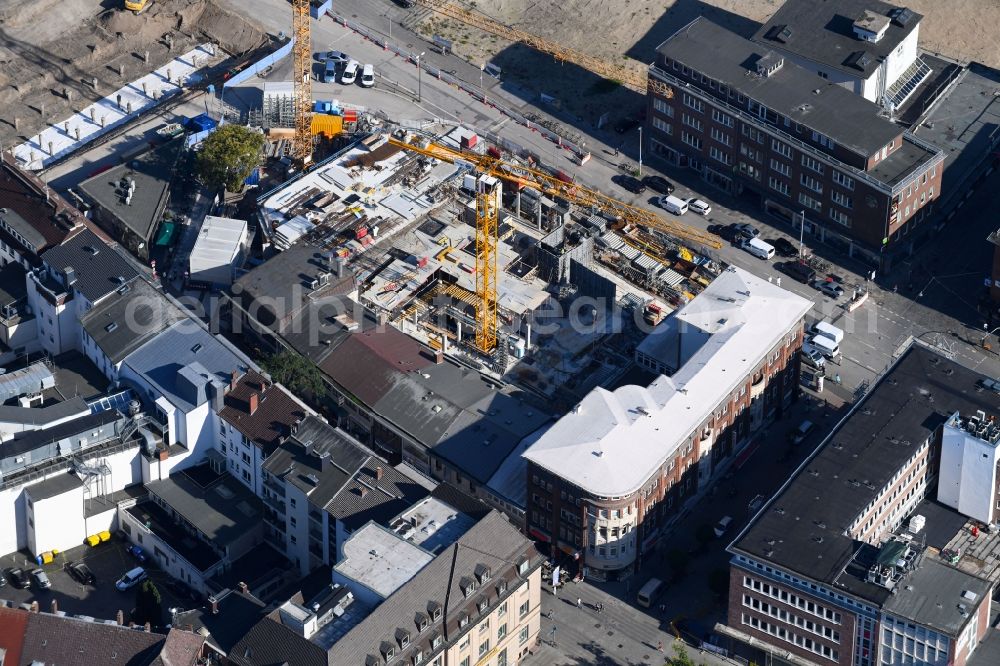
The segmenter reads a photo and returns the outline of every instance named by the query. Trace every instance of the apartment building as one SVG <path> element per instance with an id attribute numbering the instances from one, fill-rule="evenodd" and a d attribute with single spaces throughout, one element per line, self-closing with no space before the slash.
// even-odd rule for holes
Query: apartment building
<path id="1" fill-rule="evenodd" d="M 626 385 L 612 392 L 597 387 L 523 453 L 527 463 L 527 532 L 569 553 L 581 553 L 593 576 L 618 576 L 630 572 L 639 558 L 654 547 L 671 518 L 737 456 L 751 437 L 793 400 L 797 389 L 804 316 L 813 303 L 740 269 L 731 266 L 696 298 L 662 322 L 635 351 L 638 363 L 661 375 L 648 386 Z"/>
<path id="2" fill-rule="evenodd" d="M 901 108 L 933 70 L 919 55 L 918 48 L 921 15 L 912 10 L 877 0 L 840 0 L 836 3 L 817 3 L 810 0 L 786 0 L 778 10 L 752 37 L 753 41 L 786 57 L 824 80 L 842 87 L 882 107 L 895 110 Z"/>
<path id="3" fill-rule="evenodd" d="M 649 73 L 651 81 L 646 138 L 650 152 L 672 165 L 696 169 L 707 182 L 728 191 L 758 198 L 762 208 L 796 226 L 804 220 L 806 234 L 873 265 L 884 265 L 891 254 L 911 250 L 914 232 L 929 233 L 928 215 L 940 194 L 944 152 L 882 117 L 876 104 L 803 68 L 779 52 L 746 39 L 700 17 L 662 43 Z"/>
<path id="4" fill-rule="evenodd" d="M 294 614 L 295 608 L 277 609 L 255 625 L 229 652 L 230 662 L 242 666 L 262 666 L 286 661 L 304 666 L 384 666 L 400 664 L 430 666 L 517 666 L 537 643 L 540 620 L 541 557 L 527 539 L 498 512 L 492 511 L 413 575 L 366 616 L 343 633 L 333 636 L 321 629 L 317 633 L 308 611 Z"/>
<path id="5" fill-rule="evenodd" d="M 723 633 L 733 639 L 733 650 L 749 658 L 774 658 L 775 663 L 869 665 L 921 664 L 962 666 L 986 633 L 993 582 L 954 566 L 938 554 L 965 520 L 941 505 L 924 501 L 933 493 L 938 476 L 942 430 L 951 413 L 976 409 L 997 413 L 1000 396 L 973 390 L 980 375 L 925 348 L 912 346 L 762 509 L 728 548 L 732 554 L 728 619 Z"/>

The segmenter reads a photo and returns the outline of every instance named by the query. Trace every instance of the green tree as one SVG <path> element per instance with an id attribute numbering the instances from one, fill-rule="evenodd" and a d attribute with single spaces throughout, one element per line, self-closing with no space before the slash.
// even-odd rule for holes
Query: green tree
<path id="1" fill-rule="evenodd" d="M 292 351 L 286 350 L 266 358 L 262 363 L 263 368 L 270 374 L 273 380 L 284 385 L 294 393 L 315 396 L 321 396 L 325 389 L 321 373 L 314 363 Z"/>
<path id="2" fill-rule="evenodd" d="M 262 133 L 237 124 L 226 124 L 213 131 L 203 142 L 197 158 L 197 169 L 204 182 L 209 186 L 216 189 L 226 188 L 231 191 L 238 191 L 255 166 L 259 165 L 265 140 Z"/>
<path id="3" fill-rule="evenodd" d="M 672 648 L 675 654 L 675 656 L 668 661 L 672 666 L 695 666 L 688 653 L 684 644 L 680 641 L 675 641 Z"/>
<path id="4" fill-rule="evenodd" d="M 164 612 L 161 596 L 154 582 L 146 579 L 137 589 L 136 593 L 134 619 L 137 624 L 144 624 L 148 622 L 155 627 L 164 626 Z"/>

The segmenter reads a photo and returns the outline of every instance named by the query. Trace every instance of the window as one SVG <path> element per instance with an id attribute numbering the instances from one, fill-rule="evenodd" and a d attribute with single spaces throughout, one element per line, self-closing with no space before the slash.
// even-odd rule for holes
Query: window
<path id="1" fill-rule="evenodd" d="M 491 640 L 487 639 L 481 643 L 479 647 L 479 657 L 481 658 L 489 651 L 490 647 L 490 641 Z"/>
<path id="2" fill-rule="evenodd" d="M 658 130 L 663 132 L 668 135 L 672 135 L 672 125 L 666 122 L 655 116 L 652 119 L 652 124 L 654 128 Z"/>
<path id="3" fill-rule="evenodd" d="M 654 96 L 653 104 L 654 110 L 667 116 L 668 117 L 674 117 L 674 112 L 673 107 L 666 103 L 663 99 Z"/>
<path id="4" fill-rule="evenodd" d="M 791 147 L 785 143 L 781 142 L 776 139 L 772 139 L 772 150 L 777 153 L 787 158 L 791 158 Z"/>
<path id="5" fill-rule="evenodd" d="M 703 126 L 702 122 L 698 119 L 685 113 L 686 114 L 682 114 L 682 123 L 700 132 L 703 130 Z"/>
<path id="6" fill-rule="evenodd" d="M 498 627 L 497 635 L 498 643 L 507 635 L 507 624 L 505 623 Z"/>
<path id="7" fill-rule="evenodd" d="M 841 193 L 835 190 L 831 190 L 831 198 L 833 202 L 845 208 L 849 209 L 853 208 L 852 198 Z"/>
<path id="8" fill-rule="evenodd" d="M 501 604 L 498 608 L 497 612 L 497 616 L 500 617 L 506 614 L 507 610 L 507 603 L 505 600 L 505 602 Z"/>
<path id="9" fill-rule="evenodd" d="M 700 151 L 702 147 L 702 140 L 698 137 L 683 131 L 682 134 L 682 142 Z"/>
<path id="10" fill-rule="evenodd" d="M 818 161 L 807 155 L 802 155 L 802 165 L 811 170 L 819 174 L 824 174 L 824 168 L 823 164 Z"/>
<path id="11" fill-rule="evenodd" d="M 529 635 L 529 627 L 525 626 L 519 632 L 519 643 L 523 644 L 528 641 Z"/>
<path id="12" fill-rule="evenodd" d="M 731 165 L 732 161 L 730 156 L 726 153 L 718 149 L 714 146 L 710 146 L 710 156 L 721 163 L 727 165 Z"/>
<path id="13" fill-rule="evenodd" d="M 530 602 L 526 601 L 519 607 L 519 618 L 522 619 L 528 614 L 530 607 Z"/>
<path id="14" fill-rule="evenodd" d="M 832 178 L 834 182 L 848 190 L 854 190 L 854 180 L 841 172 L 833 169 Z"/>
<path id="15" fill-rule="evenodd" d="M 726 146 L 730 146 L 732 141 L 731 137 L 728 134 L 717 128 L 711 128 L 711 135 L 713 139 Z"/>
<path id="16" fill-rule="evenodd" d="M 799 203 L 813 210 L 820 211 L 822 207 L 821 202 L 809 196 L 804 193 L 800 193 L 798 199 Z"/>
<path id="17" fill-rule="evenodd" d="M 741 155 L 743 155 L 754 161 L 758 162 L 762 162 L 762 155 L 761 151 L 755 149 L 746 145 L 746 144 L 741 143 L 740 148 Z"/>
<path id="18" fill-rule="evenodd" d="M 833 208 L 829 208 L 829 214 L 830 218 L 836 222 L 844 226 L 849 227 L 851 226 L 851 218 L 842 212 L 837 210 Z"/>
<path id="19" fill-rule="evenodd" d="M 684 105 L 698 112 L 703 112 L 704 106 L 703 101 L 694 97 L 688 93 L 684 93 L 683 97 L 683 101 Z"/>
<path id="20" fill-rule="evenodd" d="M 817 143 L 832 150 L 835 146 L 833 140 L 818 132 L 814 131 L 812 133 L 812 140 Z"/>
<path id="21" fill-rule="evenodd" d="M 787 196 L 789 195 L 789 188 L 788 184 L 773 177 L 769 177 L 769 184 L 770 188 L 778 192 Z"/>
<path id="22" fill-rule="evenodd" d="M 803 173 L 800 178 L 800 183 L 811 190 L 822 195 L 823 189 L 823 185 L 819 180 Z"/>
<path id="23" fill-rule="evenodd" d="M 471 661 L 471 657 L 467 656 L 460 662 L 460 666 L 470 666 Z"/>
<path id="24" fill-rule="evenodd" d="M 763 143 L 765 137 L 764 133 L 751 126 L 747 125 L 743 125 L 742 132 L 744 136 L 758 143 Z"/>
<path id="25" fill-rule="evenodd" d="M 770 166 L 772 170 L 784 176 L 789 177 L 791 172 L 790 165 L 784 163 L 776 159 L 772 158 L 770 161 Z"/>
<path id="26" fill-rule="evenodd" d="M 734 121 L 733 117 L 726 114 L 722 112 L 718 109 L 712 109 L 712 118 L 717 122 L 728 127 L 733 127 Z"/>

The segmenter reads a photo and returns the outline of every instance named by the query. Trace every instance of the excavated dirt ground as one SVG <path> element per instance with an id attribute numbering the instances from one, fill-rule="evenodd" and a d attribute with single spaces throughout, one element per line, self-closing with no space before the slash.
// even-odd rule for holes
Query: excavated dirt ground
<path id="1" fill-rule="evenodd" d="M 0 0 L 0 140 L 5 145 L 19 141 L 35 133 L 47 123 L 57 121 L 75 110 L 84 107 L 127 82 L 149 72 L 200 43 L 212 40 L 230 53 L 241 53 L 259 46 L 266 39 L 263 30 L 245 19 L 219 7 L 210 0 L 154 0 L 149 8 L 139 16 L 121 9 L 122 0 Z M 168 48 L 166 35 L 172 39 L 173 48 Z M 96 92 L 91 83 L 95 76 L 98 83 Z M 148 63 L 143 60 L 146 50 L 150 53 Z M 71 90 L 69 101 L 65 97 L 65 89 Z"/>
<path id="2" fill-rule="evenodd" d="M 781 6 L 784 0 L 561 0 L 459 0 L 463 4 L 500 21 L 551 40 L 613 61 L 628 57 L 644 63 L 653 61 L 656 46 L 678 29 L 700 15 L 748 37 Z M 639 98 L 586 75 L 565 76 L 575 68 L 559 64 L 520 45 L 514 45 L 427 10 L 417 10 L 407 23 L 427 37 L 438 35 L 453 41 L 453 51 L 477 64 L 491 60 L 504 68 L 506 81 L 519 80 L 534 90 L 540 90 L 556 97 L 565 111 L 592 122 L 603 109 L 613 108 L 625 113 L 640 105 Z M 1000 0 L 888 0 L 922 14 L 920 41 L 923 48 L 963 61 L 973 60 L 1000 68 L 1000 40 L 996 34 L 1000 23 Z"/>

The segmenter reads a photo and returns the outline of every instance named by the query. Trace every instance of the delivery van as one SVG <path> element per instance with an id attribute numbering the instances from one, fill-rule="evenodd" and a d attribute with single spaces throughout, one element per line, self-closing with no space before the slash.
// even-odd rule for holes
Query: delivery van
<path id="1" fill-rule="evenodd" d="M 657 578 L 651 578 L 639 591 L 637 597 L 637 603 L 641 606 L 648 608 L 652 606 L 663 590 L 664 582 Z"/>
<path id="2" fill-rule="evenodd" d="M 815 335 L 807 341 L 811 347 L 824 355 L 827 359 L 834 360 L 840 355 L 840 351 L 838 343 L 822 335 Z"/>
<path id="3" fill-rule="evenodd" d="M 682 199 L 671 195 L 660 197 L 659 202 L 660 206 L 672 214 L 679 215 L 685 214 L 688 210 L 688 203 Z"/>
<path id="4" fill-rule="evenodd" d="M 831 340 L 838 345 L 843 341 L 844 335 L 844 331 L 841 329 L 826 322 L 820 321 L 813 325 L 810 330 L 811 334 L 823 336 Z"/>
<path id="5" fill-rule="evenodd" d="M 750 238 L 743 241 L 741 247 L 751 254 L 761 259 L 766 260 L 772 259 L 775 253 L 775 248 L 771 245 L 757 238 Z"/>

